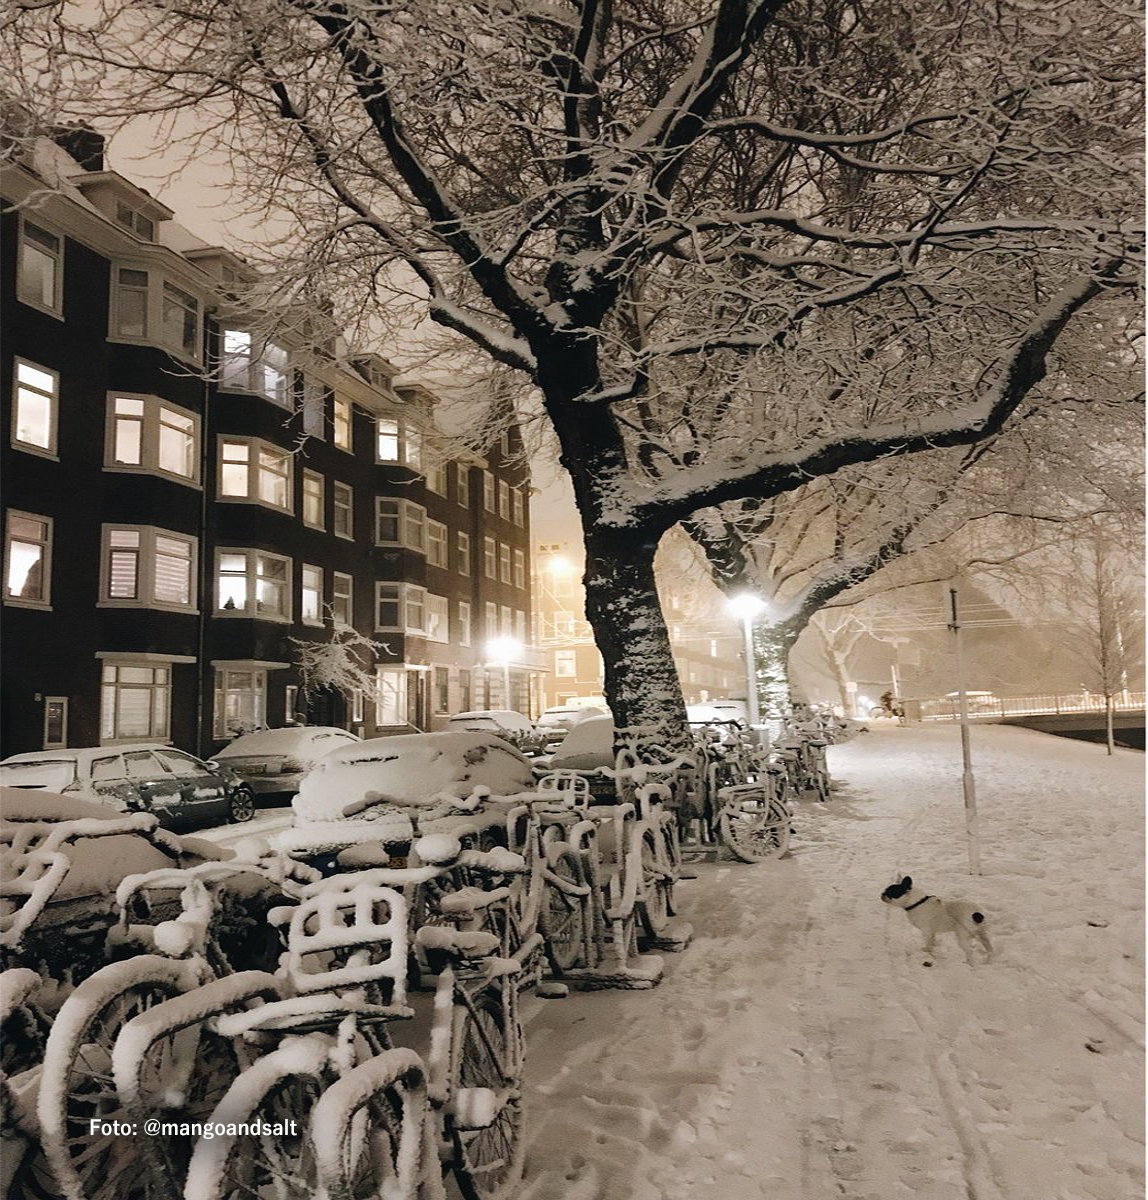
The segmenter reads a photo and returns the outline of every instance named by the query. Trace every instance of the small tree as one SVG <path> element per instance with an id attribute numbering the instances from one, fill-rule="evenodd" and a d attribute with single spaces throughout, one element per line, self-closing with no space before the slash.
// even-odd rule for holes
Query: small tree
<path id="1" fill-rule="evenodd" d="M 348 624 L 336 622 L 329 638 L 324 643 L 290 637 L 289 642 L 293 645 L 300 678 L 301 695 L 306 703 L 319 692 L 330 689 L 345 695 L 358 691 L 365 696 L 374 696 L 378 685 L 374 666 L 380 655 L 390 653 L 388 646 L 360 633 Z"/>

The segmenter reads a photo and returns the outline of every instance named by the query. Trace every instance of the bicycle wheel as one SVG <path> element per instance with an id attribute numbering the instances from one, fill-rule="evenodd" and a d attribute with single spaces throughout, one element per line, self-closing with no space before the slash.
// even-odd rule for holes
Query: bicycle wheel
<path id="1" fill-rule="evenodd" d="M 831 790 L 829 777 L 827 771 L 822 767 L 815 772 L 814 779 L 814 784 L 817 794 L 818 800 L 822 802 L 827 802 L 831 800 Z"/>
<path id="2" fill-rule="evenodd" d="M 319 1182 L 329 1200 L 403 1200 L 417 1196 L 423 1155 L 427 1150 L 423 1137 L 427 1106 L 424 1072 L 419 1056 L 410 1049 L 393 1049 L 368 1059 L 333 1083 L 322 1095 L 312 1114 L 312 1134 Z"/>
<path id="3" fill-rule="evenodd" d="M 742 799 L 734 809 L 727 805 L 721 816 L 721 831 L 724 842 L 736 858 L 746 863 L 755 863 L 782 856 L 788 849 L 790 838 L 790 815 L 786 807 L 763 796 L 759 799 Z"/>
<path id="4" fill-rule="evenodd" d="M 640 858 L 642 875 L 641 888 L 638 903 L 640 919 L 647 936 L 654 937 L 664 930 L 673 911 L 672 898 L 672 881 L 666 877 L 664 866 L 658 853 L 657 840 L 654 831 L 648 830 L 641 835 Z"/>
<path id="5" fill-rule="evenodd" d="M 244 1126 L 244 1132 L 198 1139 L 190 1158 L 183 1200 L 312 1200 L 317 1190 L 318 1169 L 308 1119 L 324 1089 L 323 1075 L 328 1047 L 325 1039 L 300 1037 L 258 1060 L 236 1078 L 207 1120 L 214 1126 Z"/>
<path id="6" fill-rule="evenodd" d="M 553 970 L 559 974 L 585 964 L 587 953 L 587 897 L 567 892 L 550 881 L 546 881 L 544 902 L 540 912 L 540 926 L 546 941 L 546 952 Z M 550 873 L 569 885 L 580 888 L 585 886 L 578 858 L 566 845 L 555 844 L 547 847 L 547 862 Z"/>
<path id="7" fill-rule="evenodd" d="M 152 956 L 141 956 L 106 966 L 79 985 L 60 1008 L 48 1038 L 37 1107 L 45 1156 L 62 1192 L 71 1200 L 133 1200 L 144 1195 L 147 1169 L 131 1136 L 91 1132 L 90 1121 L 131 1123 L 112 1079 L 112 1053 L 116 1036 L 129 1020 L 183 991 L 187 981 L 186 964 Z"/>
<path id="8" fill-rule="evenodd" d="M 523 1115 L 521 1091 L 522 1037 L 518 1021 L 516 990 L 512 983 L 487 988 L 473 998 L 458 990 L 452 1034 L 451 1057 L 451 1096 L 457 1104 L 461 1089 L 473 1089 L 471 1097 L 485 1092 L 489 1103 L 481 1125 L 475 1120 L 465 1129 L 455 1117 L 450 1133 L 454 1149 L 454 1172 L 464 1200 L 506 1200 L 513 1195 L 521 1175 L 524 1151 L 522 1136 Z"/>

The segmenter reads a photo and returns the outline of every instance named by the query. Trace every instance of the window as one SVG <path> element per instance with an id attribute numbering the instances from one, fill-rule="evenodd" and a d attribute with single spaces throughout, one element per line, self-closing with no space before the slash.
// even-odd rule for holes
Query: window
<path id="1" fill-rule="evenodd" d="M 353 621 L 353 577 L 345 573 L 333 572 L 332 599 L 332 616 L 335 624 L 351 625 Z"/>
<path id="2" fill-rule="evenodd" d="M 352 413 L 350 401 L 336 395 L 332 401 L 332 434 L 334 445 L 339 448 L 349 452 L 352 448 Z"/>
<path id="3" fill-rule="evenodd" d="M 186 481 L 197 481 L 198 474 L 199 422 L 195 415 L 156 397 L 113 395 L 109 397 L 105 461 L 107 468 L 134 470 L 162 475 Z"/>
<path id="4" fill-rule="evenodd" d="M 469 480 L 470 470 L 469 465 L 460 462 L 456 464 L 456 499 L 458 504 L 463 507 L 469 507 L 470 503 L 469 486 Z"/>
<path id="5" fill-rule="evenodd" d="M 443 643 L 449 643 L 449 618 L 448 601 L 446 597 L 430 594 L 426 594 L 425 603 L 426 636 L 428 640 Z"/>
<path id="6" fill-rule="evenodd" d="M 52 518 L 10 510 L 6 513 L 3 599 L 38 607 L 48 607 L 50 600 Z"/>
<path id="7" fill-rule="evenodd" d="M 430 565 L 444 568 L 448 568 L 448 550 L 447 525 L 428 518 L 426 525 L 427 547 L 427 558 Z"/>
<path id="8" fill-rule="evenodd" d="M 225 438 L 220 438 L 220 471 L 219 494 L 222 499 L 240 499 L 288 511 L 292 510 L 291 483 L 292 459 L 290 452 L 256 439 Z"/>
<path id="9" fill-rule="evenodd" d="M 101 699 L 101 741 L 125 739 L 147 739 L 164 740 L 168 738 L 171 691 L 170 667 L 126 662 L 104 663 L 102 670 Z"/>
<path id="10" fill-rule="evenodd" d="M 513 621 L 513 614 L 512 610 L 509 606 L 503 605 L 500 609 L 499 634 L 504 637 L 512 635 Z"/>
<path id="11" fill-rule="evenodd" d="M 425 509 L 409 501 L 385 497 L 376 497 L 376 545 L 401 545 L 421 553 L 427 553 L 427 522 Z"/>
<path id="12" fill-rule="evenodd" d="M 524 527 L 524 499 L 523 490 L 519 488 L 515 488 L 512 493 L 512 518 L 515 525 L 520 527 Z"/>
<path id="13" fill-rule="evenodd" d="M 575 650 L 556 650 L 554 653 L 555 675 L 559 677 L 576 677 L 576 669 Z"/>
<path id="14" fill-rule="evenodd" d="M 68 706 L 68 698 L 60 696 L 44 696 L 44 720 L 42 745 L 44 749 L 67 747 Z"/>
<path id="15" fill-rule="evenodd" d="M 291 373 L 286 349 L 273 341 L 256 339 L 248 330 L 225 329 L 222 334 L 222 346 L 219 365 L 219 385 L 222 390 L 250 392 L 261 395 L 283 407 L 292 407 Z"/>
<path id="16" fill-rule="evenodd" d="M 117 200 L 116 205 L 116 220 L 118 224 L 131 231 L 143 240 L 148 241 L 153 241 L 155 236 L 155 223 L 149 218 L 122 200 Z"/>
<path id="17" fill-rule="evenodd" d="M 102 573 L 101 604 L 194 610 L 196 540 L 186 535 L 150 527 L 104 525 L 102 533 Z"/>
<path id="18" fill-rule="evenodd" d="M 512 578 L 511 565 L 511 549 L 509 545 L 505 543 L 499 543 L 499 577 L 502 583 L 510 583 Z"/>
<path id="19" fill-rule="evenodd" d="M 457 532 L 457 569 L 460 574 L 468 576 L 471 574 L 471 563 L 470 538 L 468 534 L 463 532 Z"/>
<path id="20" fill-rule="evenodd" d="M 405 626 L 408 632 L 421 633 L 426 630 L 427 608 L 426 601 L 427 593 L 423 588 L 407 584 L 404 589 L 404 616 Z"/>
<path id="21" fill-rule="evenodd" d="M 484 608 L 484 639 L 489 640 L 497 637 L 499 632 L 498 627 L 498 610 L 497 605 L 492 602 L 486 602 Z"/>
<path id="22" fill-rule="evenodd" d="M 497 578 L 497 558 L 495 538 L 485 536 L 483 540 L 484 552 L 484 576 L 492 580 Z"/>
<path id="23" fill-rule="evenodd" d="M 57 373 L 22 359 L 15 359 L 15 402 L 13 407 L 12 444 L 17 448 L 54 455 L 56 451 L 58 402 L 59 396 L 59 377 Z"/>
<path id="24" fill-rule="evenodd" d="M 433 674 L 433 689 L 434 709 L 436 713 L 449 713 L 449 670 L 445 667 L 435 667 Z"/>
<path id="25" fill-rule="evenodd" d="M 302 430 L 304 435 L 321 439 L 325 437 L 324 419 L 325 397 L 324 388 L 320 382 L 304 375 L 302 385 L 301 411 Z"/>
<path id="26" fill-rule="evenodd" d="M 525 643 L 527 639 L 527 625 L 526 612 L 523 610 L 515 610 L 514 617 L 514 637 L 521 643 Z"/>
<path id="27" fill-rule="evenodd" d="M 351 486 L 338 482 L 332 484 L 333 504 L 333 531 L 337 536 L 349 539 L 353 539 L 353 492 Z"/>
<path id="28" fill-rule="evenodd" d="M 217 554 L 217 615 L 239 615 L 281 621 L 290 619 L 290 560 L 280 556 L 254 550 L 219 550 Z"/>
<path id="29" fill-rule="evenodd" d="M 112 306 L 112 328 L 114 337 L 135 341 L 148 341 L 181 355 L 196 360 L 200 359 L 202 305 L 197 297 L 151 271 L 117 266 L 114 272 L 114 284 Z"/>
<path id="30" fill-rule="evenodd" d="M 240 669 L 221 669 L 216 671 L 213 735 L 216 739 L 232 737 L 240 733 L 249 731 L 266 724 L 266 672 L 262 670 Z"/>
<path id="31" fill-rule="evenodd" d="M 428 469 L 426 477 L 426 485 L 428 489 L 438 495 L 445 497 L 447 493 L 447 478 L 448 472 L 446 463 L 441 463 Z"/>
<path id="32" fill-rule="evenodd" d="M 416 472 L 421 472 L 423 459 L 423 437 L 420 431 L 408 425 L 405 421 L 394 418 L 378 418 L 376 422 L 376 461 L 383 463 L 395 463 L 404 465 Z"/>
<path id="33" fill-rule="evenodd" d="M 324 479 L 322 475 L 310 470 L 303 470 L 302 515 L 303 523 L 311 528 L 324 529 Z"/>
<path id="34" fill-rule="evenodd" d="M 376 582 L 376 629 L 386 631 L 401 631 L 423 634 L 426 628 L 427 595 L 425 589 L 415 585 L 390 582 Z"/>
<path id="35" fill-rule="evenodd" d="M 497 484 L 498 490 L 498 508 L 499 516 L 509 521 L 511 513 L 510 492 L 510 487 L 507 481 L 499 479 Z"/>
<path id="36" fill-rule="evenodd" d="M 351 722 L 358 724 L 364 722 L 364 706 L 365 696 L 363 690 L 359 688 L 352 688 L 347 693 L 349 701 L 349 717 Z"/>
<path id="37" fill-rule="evenodd" d="M 513 552 L 513 578 L 514 586 L 519 589 L 524 589 L 526 585 L 525 556 L 523 549 L 516 548 Z"/>
<path id="38" fill-rule="evenodd" d="M 459 642 L 461 646 L 470 646 L 472 639 L 472 616 L 471 603 L 461 600 L 458 605 L 459 633 Z"/>
<path id="39" fill-rule="evenodd" d="M 305 624 L 322 624 L 323 573 L 321 567 L 305 564 L 301 568 L 301 603 L 300 618 Z"/>
<path id="40" fill-rule="evenodd" d="M 460 711 L 464 712 L 472 710 L 472 678 L 470 670 L 463 669 L 459 670 L 459 691 Z"/>
<path id="41" fill-rule="evenodd" d="M 17 294 L 20 301 L 57 315 L 62 315 L 62 283 L 63 249 L 61 239 L 56 235 L 24 219 L 21 228 L 17 273 Z"/>
<path id="42" fill-rule="evenodd" d="M 393 668 L 379 667 L 377 671 L 376 724 L 382 726 L 407 724 L 407 672 L 402 668 Z"/>
<path id="43" fill-rule="evenodd" d="M 483 506 L 486 511 L 495 512 L 495 479 L 491 472 L 483 470 Z"/>

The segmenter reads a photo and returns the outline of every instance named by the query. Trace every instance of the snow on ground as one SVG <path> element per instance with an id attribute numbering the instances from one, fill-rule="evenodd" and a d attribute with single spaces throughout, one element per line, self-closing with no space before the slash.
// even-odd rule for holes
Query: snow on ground
<path id="1" fill-rule="evenodd" d="M 1008 727 L 978 725 L 972 733 L 983 846 L 981 877 L 968 876 L 957 728 L 885 728 L 830 750 L 835 802 L 800 804 L 791 856 L 769 864 L 705 863 L 677 891 L 696 938 L 653 992 L 587 993 L 528 1005 L 528 1164 L 519 1200 L 828 1200 L 1126 1200 L 1143 1192 L 1143 756 Z M 951 934 L 941 937 L 933 967 L 925 968 L 920 935 L 900 910 L 880 903 L 880 891 L 904 871 L 930 894 L 973 900 L 986 909 L 997 952 L 994 962 L 969 968 Z"/>

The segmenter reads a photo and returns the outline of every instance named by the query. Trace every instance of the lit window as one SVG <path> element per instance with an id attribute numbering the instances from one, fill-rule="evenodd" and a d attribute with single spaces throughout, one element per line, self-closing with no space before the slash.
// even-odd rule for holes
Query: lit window
<path id="1" fill-rule="evenodd" d="M 196 539 L 182 534 L 145 526 L 118 526 L 104 525 L 103 530 L 103 580 L 101 604 L 194 610 L 195 586 Z"/>
<path id="2" fill-rule="evenodd" d="M 220 438 L 220 478 L 219 493 L 222 498 L 246 500 L 289 511 L 292 507 L 291 484 L 292 457 L 290 452 L 255 439 Z"/>
<path id="3" fill-rule="evenodd" d="M 487 641 L 497 637 L 499 633 L 498 624 L 498 606 L 492 602 L 486 602 L 484 606 L 484 636 Z"/>
<path id="4" fill-rule="evenodd" d="M 135 739 L 164 740 L 169 736 L 169 721 L 171 693 L 170 667 L 118 662 L 104 664 L 102 671 L 101 702 L 101 740 Z"/>
<path id="5" fill-rule="evenodd" d="M 497 481 L 498 493 L 498 512 L 500 517 L 509 520 L 511 514 L 510 491 L 510 487 L 507 481 L 501 479 Z"/>
<path id="6" fill-rule="evenodd" d="M 281 621 L 290 619 L 290 560 L 279 556 L 252 550 L 220 550 L 217 554 L 217 614 L 249 616 Z"/>
<path id="7" fill-rule="evenodd" d="M 291 381 L 287 350 L 270 340 L 259 341 L 247 330 L 225 329 L 222 334 L 221 352 L 218 370 L 219 385 L 222 390 L 251 392 L 261 395 L 283 407 L 290 407 L 292 402 Z"/>
<path id="8" fill-rule="evenodd" d="M 497 578 L 497 552 L 495 539 L 491 537 L 484 537 L 483 541 L 484 553 L 484 573 L 485 577 L 492 580 Z"/>
<path id="9" fill-rule="evenodd" d="M 471 603 L 461 600 L 458 604 L 459 634 L 459 642 L 461 646 L 470 646 L 472 639 L 472 614 Z"/>
<path id="10" fill-rule="evenodd" d="M 309 377 L 304 376 L 302 388 L 302 431 L 307 436 L 323 439 L 325 435 L 324 421 L 325 393 L 321 383 Z"/>
<path id="11" fill-rule="evenodd" d="M 496 489 L 494 476 L 489 471 L 483 470 L 483 505 L 485 510 L 493 513 L 496 511 L 495 500 Z"/>
<path id="12" fill-rule="evenodd" d="M 13 409 L 12 444 L 17 448 L 52 454 L 56 451 L 57 422 L 59 391 L 59 377 L 57 373 L 22 359 L 15 359 L 15 402 Z"/>
<path id="13" fill-rule="evenodd" d="M 447 598 L 427 593 L 425 600 L 426 636 L 428 640 L 443 643 L 449 642 L 449 614 Z"/>
<path id="14" fill-rule="evenodd" d="M 301 605 L 300 618 L 304 623 L 322 624 L 323 573 L 321 567 L 305 564 L 301 568 Z"/>
<path id="15" fill-rule="evenodd" d="M 457 569 L 460 574 L 467 576 L 471 575 L 471 557 L 470 538 L 468 534 L 463 532 L 457 532 Z"/>
<path id="16" fill-rule="evenodd" d="M 353 580 L 350 575 L 334 571 L 332 586 L 332 616 L 335 624 L 349 625 L 353 624 Z"/>
<path id="17" fill-rule="evenodd" d="M 512 579 L 511 562 L 511 549 L 509 545 L 505 543 L 499 543 L 499 577 L 501 582 L 510 583 Z"/>
<path id="18" fill-rule="evenodd" d="M 524 589 L 526 585 L 525 555 L 523 550 L 515 548 L 513 552 L 513 580 L 515 588 Z"/>
<path id="19" fill-rule="evenodd" d="M 440 463 L 436 466 L 428 469 L 426 477 L 426 485 L 428 489 L 438 495 L 445 497 L 447 493 L 447 482 L 448 472 L 446 463 Z"/>
<path id="20" fill-rule="evenodd" d="M 112 310 L 113 335 L 124 339 L 150 341 L 176 353 L 195 360 L 200 359 L 202 318 L 201 303 L 197 297 L 152 272 L 135 268 L 117 267 L 115 271 Z"/>
<path id="21" fill-rule="evenodd" d="M 31 605 L 47 607 L 50 602 L 50 581 L 52 526 L 51 518 L 10 510 L 6 513 L 4 577 L 4 599 Z"/>
<path id="22" fill-rule="evenodd" d="M 500 610 L 499 635 L 505 637 L 511 636 L 513 632 L 513 611 L 509 606 L 503 605 Z"/>
<path id="23" fill-rule="evenodd" d="M 427 539 L 427 561 L 431 565 L 443 568 L 448 568 L 448 554 L 447 525 L 429 518 L 426 523 Z"/>
<path id="24" fill-rule="evenodd" d="M 335 395 L 332 401 L 332 436 L 335 447 L 348 451 L 352 450 L 352 413 L 350 401 Z"/>
<path id="25" fill-rule="evenodd" d="M 311 528 L 324 529 L 324 479 L 322 475 L 309 470 L 304 470 L 303 478 L 302 513 L 303 523 Z"/>
<path id="26" fill-rule="evenodd" d="M 376 461 L 383 463 L 391 463 L 402 464 L 417 472 L 422 471 L 423 447 L 422 433 L 396 418 L 378 418 L 376 422 Z"/>
<path id="27" fill-rule="evenodd" d="M 353 491 L 350 486 L 336 481 L 332 486 L 333 514 L 333 532 L 338 536 L 349 539 L 353 538 Z"/>
<path id="28" fill-rule="evenodd" d="M 522 489 L 515 488 L 512 493 L 512 519 L 514 524 L 521 527 L 524 526 L 524 498 Z"/>
<path id="29" fill-rule="evenodd" d="M 251 731 L 266 724 L 266 671 L 247 669 L 219 669 L 215 674 L 213 737 L 220 740 Z"/>
<path id="30" fill-rule="evenodd" d="M 407 672 L 401 668 L 378 667 L 377 671 L 376 724 L 382 726 L 407 724 Z"/>
<path id="31" fill-rule="evenodd" d="M 456 465 L 456 499 L 458 504 L 463 507 L 469 507 L 470 503 L 469 486 L 470 467 L 460 461 Z"/>
<path id="32" fill-rule="evenodd" d="M 17 270 L 17 295 L 21 301 L 57 315 L 62 312 L 62 242 L 58 236 L 26 220 L 22 223 Z"/>
<path id="33" fill-rule="evenodd" d="M 114 395 L 109 398 L 109 425 L 106 442 L 105 464 L 111 468 L 132 469 L 193 481 L 198 477 L 198 420 L 194 415 L 155 397 Z"/>

